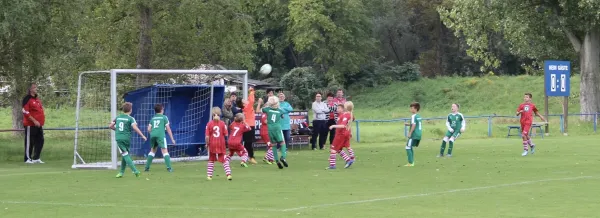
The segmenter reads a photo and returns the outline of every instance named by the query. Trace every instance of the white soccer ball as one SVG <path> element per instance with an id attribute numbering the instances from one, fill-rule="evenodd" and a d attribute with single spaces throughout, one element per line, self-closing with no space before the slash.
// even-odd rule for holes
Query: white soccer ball
<path id="1" fill-rule="evenodd" d="M 270 74 L 272 70 L 272 66 L 269 64 L 264 64 L 260 69 L 260 73 L 264 75 Z"/>

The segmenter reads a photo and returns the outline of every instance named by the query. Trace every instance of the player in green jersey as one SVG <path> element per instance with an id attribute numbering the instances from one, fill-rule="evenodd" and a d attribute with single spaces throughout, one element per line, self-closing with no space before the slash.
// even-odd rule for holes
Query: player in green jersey
<path id="1" fill-rule="evenodd" d="M 262 112 L 266 114 L 267 118 L 268 132 L 271 143 L 280 144 L 281 148 L 281 157 L 280 159 L 277 153 L 277 148 L 273 149 L 274 157 L 279 169 L 283 169 L 284 166 L 288 168 L 288 164 L 286 160 L 287 154 L 287 148 L 284 139 L 283 133 L 281 128 L 280 121 L 282 118 L 284 111 L 279 108 L 279 99 L 275 96 L 268 97 L 268 101 L 264 108 L 262 108 Z M 258 101 L 261 102 L 261 100 Z"/>
<path id="2" fill-rule="evenodd" d="M 167 147 L 167 143 L 165 135 L 165 131 L 168 133 L 171 140 L 174 145 L 176 143 L 171 130 L 169 121 L 167 116 L 164 115 L 164 108 L 162 104 L 155 104 L 154 108 L 156 115 L 151 119 L 147 128 L 150 133 L 150 141 L 151 151 L 148 153 L 145 167 L 145 171 L 149 171 L 154 157 L 158 147 L 160 147 L 162 152 L 167 169 L 167 171 L 172 172 L 170 157 Z"/>
<path id="3" fill-rule="evenodd" d="M 422 119 L 418 113 L 420 109 L 420 104 L 417 102 L 413 102 L 415 103 L 410 104 L 410 110 L 412 114 L 410 123 L 411 127 L 407 137 L 409 138 L 405 148 L 407 153 L 408 160 L 408 164 L 404 165 L 411 167 L 415 165 L 414 156 L 414 152 L 413 147 L 418 147 L 422 136 Z"/>
<path id="4" fill-rule="evenodd" d="M 459 111 L 460 105 L 455 103 L 451 105 L 451 109 L 452 113 L 449 114 L 446 121 L 446 126 L 448 130 L 442 142 L 441 146 L 440 153 L 437 157 L 443 157 L 446 146 L 446 143 L 449 143 L 447 158 L 452 156 L 453 147 L 455 140 L 459 138 L 464 131 L 466 126 L 466 122 L 463 115 Z"/>
<path id="5" fill-rule="evenodd" d="M 132 109 L 132 103 L 127 102 L 122 105 L 122 111 L 123 113 L 117 116 L 110 125 L 109 128 L 115 131 L 115 134 L 117 145 L 121 153 L 122 157 L 121 165 L 120 170 L 116 177 L 118 178 L 122 178 L 127 164 L 131 169 L 137 178 L 141 174 L 136 168 L 129 154 L 130 147 L 131 143 L 132 129 L 145 141 L 147 140 L 143 133 L 142 133 L 138 127 L 135 119 L 130 116 Z"/>

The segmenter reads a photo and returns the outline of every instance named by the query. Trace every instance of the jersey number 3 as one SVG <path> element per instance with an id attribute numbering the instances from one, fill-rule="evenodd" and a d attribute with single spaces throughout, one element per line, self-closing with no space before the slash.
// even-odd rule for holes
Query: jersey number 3
<path id="1" fill-rule="evenodd" d="M 213 129 L 213 137 L 219 137 L 220 135 L 220 128 L 218 126 L 214 126 Z"/>

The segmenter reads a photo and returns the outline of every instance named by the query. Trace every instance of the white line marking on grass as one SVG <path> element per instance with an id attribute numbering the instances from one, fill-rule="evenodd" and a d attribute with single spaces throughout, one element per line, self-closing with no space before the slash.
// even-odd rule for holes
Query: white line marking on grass
<path id="1" fill-rule="evenodd" d="M 251 208 L 215 208 L 205 207 L 183 206 L 154 205 L 147 206 L 141 205 L 127 205 L 123 204 L 103 203 L 99 203 L 95 204 L 91 203 L 81 203 L 59 202 L 30 201 L 18 201 L 0 200 L 0 204 L 12 204 L 35 205 L 62 206 L 75 207 L 108 207 L 125 208 L 148 209 L 184 209 L 207 210 L 234 211 L 254 211 L 277 212 L 281 212 L 281 209 L 273 209 Z"/>
<path id="2" fill-rule="evenodd" d="M 52 171 L 50 172 L 32 172 L 22 173 L 4 174 L 0 174 L 0 177 L 6 177 L 17 176 L 34 175 L 52 174 L 68 174 L 72 172 L 73 171 Z"/>
<path id="3" fill-rule="evenodd" d="M 316 208 L 330 207 L 335 206 L 348 205 L 368 203 L 382 201 L 396 200 L 415 197 L 421 197 L 454 193 L 461 192 L 465 192 L 481 190 L 497 188 L 504 187 L 508 187 L 538 183 L 547 182 L 558 181 L 562 181 L 577 180 L 595 178 L 595 176 L 582 176 L 578 177 L 573 177 L 552 179 L 548 179 L 528 181 L 514 183 L 510 183 L 497 185 L 468 188 L 460 189 L 456 189 L 445 191 L 426 193 L 419 194 L 405 195 L 392 197 L 353 201 L 342 202 L 325 204 L 305 206 L 285 209 L 282 210 L 282 212 L 296 211 L 300 210 Z"/>

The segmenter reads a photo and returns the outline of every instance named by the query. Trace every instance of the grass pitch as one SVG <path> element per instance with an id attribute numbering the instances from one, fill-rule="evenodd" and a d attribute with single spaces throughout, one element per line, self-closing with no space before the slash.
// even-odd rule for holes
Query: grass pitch
<path id="1" fill-rule="evenodd" d="M 600 211 L 597 206 L 600 199 L 600 189 L 596 188 L 600 178 L 598 136 L 567 137 L 557 136 L 533 139 L 538 145 L 536 155 L 521 157 L 522 146 L 519 139 L 463 139 L 456 143 L 453 158 L 436 158 L 440 144 L 438 140 L 425 139 L 416 150 L 416 167 L 402 167 L 407 162 L 403 147 L 404 141 L 393 143 L 353 143 L 358 161 L 349 169 L 343 169 L 343 161 L 338 160 L 338 170 L 326 171 L 328 151 L 291 150 L 288 157 L 290 167 L 282 170 L 273 165 L 260 164 L 244 168 L 232 162 L 233 181 L 226 181 L 222 168 L 216 164 L 214 181 L 206 181 L 206 162 L 180 163 L 174 164 L 174 173 L 167 173 L 162 164 L 154 164 L 152 171 L 137 178 L 127 169 L 125 178 L 115 179 L 116 171 L 70 170 L 71 161 L 49 161 L 45 164 L 28 165 L 5 161 L 0 167 L 0 182 L 4 187 L 0 194 L 0 217 L 199 217 L 209 215 L 219 217 L 487 217 L 595 217 Z"/>

